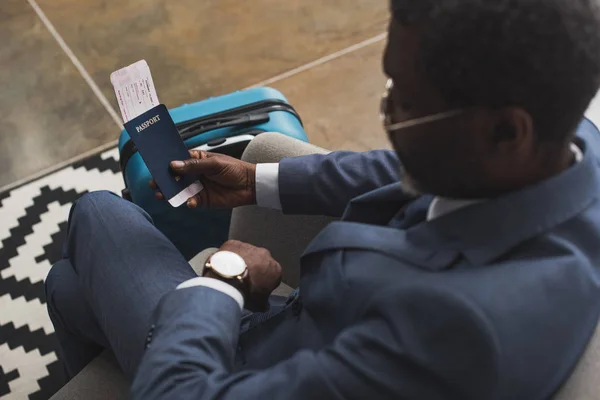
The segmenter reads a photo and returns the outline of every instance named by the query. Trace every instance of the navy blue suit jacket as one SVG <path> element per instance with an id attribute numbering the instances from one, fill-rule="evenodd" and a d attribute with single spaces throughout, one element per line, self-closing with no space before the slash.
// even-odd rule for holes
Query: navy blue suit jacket
<path id="1" fill-rule="evenodd" d="M 166 294 L 156 311 L 154 337 L 142 361 L 132 388 L 134 399 L 152 399 L 542 399 L 551 396 L 571 372 L 597 324 L 600 310 L 600 187 L 599 174 L 600 134 L 590 122 L 582 123 L 577 141 L 584 153 L 583 161 L 557 176 L 524 190 L 458 210 L 428 222 L 425 218 L 430 198 L 413 199 L 401 190 L 399 161 L 393 152 L 336 153 L 283 160 L 280 165 L 280 194 L 284 212 L 341 216 L 316 237 L 303 256 L 300 292 L 282 310 L 240 330 L 241 313 L 234 299 L 204 286 Z M 391 227 L 389 223 L 404 207 L 404 221 Z"/>

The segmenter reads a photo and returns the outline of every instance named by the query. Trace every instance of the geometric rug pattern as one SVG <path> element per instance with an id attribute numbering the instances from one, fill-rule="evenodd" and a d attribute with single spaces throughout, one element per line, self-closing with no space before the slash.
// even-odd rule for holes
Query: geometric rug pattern
<path id="1" fill-rule="evenodd" d="M 49 399 L 60 387 L 64 381 L 63 367 L 57 358 L 57 344 L 52 325 L 47 313 L 44 289 L 44 281 L 51 266 L 60 259 L 62 246 L 66 233 L 67 218 L 72 203 L 87 192 L 98 190 L 109 190 L 119 194 L 124 186 L 118 162 L 118 150 L 115 148 L 90 157 L 47 175 L 0 194 L 0 399 Z"/>

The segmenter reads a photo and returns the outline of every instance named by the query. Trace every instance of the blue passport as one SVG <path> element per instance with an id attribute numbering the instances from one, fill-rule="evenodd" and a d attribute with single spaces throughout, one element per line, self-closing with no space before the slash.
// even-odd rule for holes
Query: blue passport
<path id="1" fill-rule="evenodd" d="M 173 207 L 178 207 L 203 189 L 202 185 L 196 177 L 188 176 L 181 177 L 174 174 L 170 168 L 171 161 L 189 159 L 190 155 L 165 105 L 161 104 L 124 124 L 126 129 L 162 193 Z"/>

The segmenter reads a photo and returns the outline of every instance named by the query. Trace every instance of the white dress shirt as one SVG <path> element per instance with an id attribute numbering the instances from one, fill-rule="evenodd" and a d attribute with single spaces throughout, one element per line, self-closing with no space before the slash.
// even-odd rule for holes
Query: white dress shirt
<path id="1" fill-rule="evenodd" d="M 256 195 L 257 205 L 261 207 L 282 210 L 279 191 L 279 163 L 265 163 L 256 165 Z M 485 199 L 456 199 L 440 197 L 435 197 L 432 202 L 428 210 L 427 219 L 429 221 L 462 208 L 485 201 Z M 180 284 L 176 289 L 181 289 L 198 286 L 206 286 L 220 291 L 230 296 L 243 308 L 244 301 L 239 291 L 226 283 L 213 278 L 197 277 Z M 576 144 L 571 144 L 571 150 L 575 157 L 575 162 L 578 163 L 583 159 L 583 153 Z"/>

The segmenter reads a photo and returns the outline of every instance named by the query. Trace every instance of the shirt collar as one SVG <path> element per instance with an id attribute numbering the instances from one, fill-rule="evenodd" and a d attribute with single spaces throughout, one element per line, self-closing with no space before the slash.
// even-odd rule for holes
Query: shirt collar
<path id="1" fill-rule="evenodd" d="M 427 217 L 427 221 L 429 221 L 457 210 L 485 201 L 485 199 L 456 199 L 441 197 L 435 197 L 432 202 L 428 210 Z M 575 163 L 580 163 L 583 159 L 583 153 L 579 147 L 575 143 L 571 143 L 570 148 L 575 158 Z"/>

